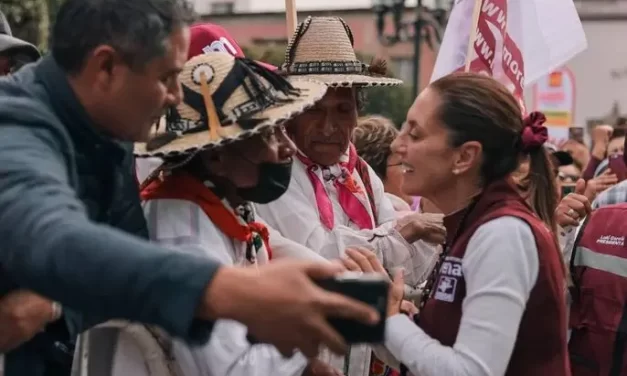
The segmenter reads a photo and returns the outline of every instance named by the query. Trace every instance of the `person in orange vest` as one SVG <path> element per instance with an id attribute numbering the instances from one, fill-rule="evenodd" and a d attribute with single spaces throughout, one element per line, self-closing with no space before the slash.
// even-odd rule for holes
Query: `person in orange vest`
<path id="1" fill-rule="evenodd" d="M 180 75 L 184 96 L 183 103 L 170 110 L 148 142 L 135 144 L 135 153 L 141 164 L 141 158 L 160 157 L 164 162 L 141 184 L 141 195 L 150 235 L 152 240 L 172 248 L 174 252 L 187 252 L 202 257 L 211 257 L 227 265 L 247 266 L 253 268 L 280 257 L 297 257 L 324 260 L 304 247 L 284 239 L 267 227 L 256 215 L 251 202 L 269 202 L 284 194 L 291 177 L 291 165 L 295 147 L 287 137 L 281 123 L 290 117 L 303 111 L 321 98 L 326 90 L 324 85 L 311 81 L 286 80 L 257 63 L 222 52 L 207 52 L 188 61 Z M 306 375 L 335 375 L 333 369 L 315 360 L 311 361 L 300 352 L 286 359 L 271 345 L 254 343 L 247 335 L 247 327 L 234 321 L 222 320 L 215 324 L 211 338 L 205 346 L 194 347 L 162 335 L 160 341 L 170 344 L 155 352 L 163 356 L 139 355 L 138 348 L 150 351 L 149 338 L 135 336 L 135 342 L 121 335 L 114 351 L 112 371 L 105 376 L 129 375 L 148 376 L 160 367 L 172 370 L 178 375 L 193 375 L 206 374 L 242 376 L 261 375 L 295 376 Z"/>

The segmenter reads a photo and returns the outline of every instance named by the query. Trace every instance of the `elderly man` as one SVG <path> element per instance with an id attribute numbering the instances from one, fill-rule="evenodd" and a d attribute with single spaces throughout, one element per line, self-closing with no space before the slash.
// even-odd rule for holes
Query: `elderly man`
<path id="1" fill-rule="evenodd" d="M 397 214 L 385 194 L 382 182 L 365 162 L 357 156 L 354 146 L 350 143 L 352 131 L 356 125 L 359 96 L 364 87 L 379 85 L 399 85 L 401 81 L 385 77 L 385 63 L 378 63 L 368 66 L 357 60 L 352 45 L 352 35 L 349 27 L 342 19 L 334 17 L 309 17 L 299 26 L 288 47 L 287 60 L 282 67 L 283 73 L 289 76 L 310 78 L 326 83 L 330 88 L 323 99 L 312 108 L 289 122 L 288 132 L 298 148 L 297 157 L 293 167 L 291 184 L 285 195 L 271 203 L 257 206 L 259 214 L 267 223 L 285 236 L 305 245 L 329 259 L 344 258 L 344 249 L 353 246 L 362 246 L 373 250 L 388 270 L 399 267 L 405 268 L 405 281 L 414 289 L 424 281 L 434 265 L 437 247 L 423 242 L 427 240 L 437 244 L 443 241 L 445 233 L 440 215 L 413 214 L 396 222 Z M 332 363 L 351 376 L 363 376 L 368 374 L 370 366 L 370 353 L 367 347 L 357 346 L 351 352 L 349 362 L 339 359 L 330 359 Z"/>
<path id="2" fill-rule="evenodd" d="M 152 126 L 167 109 L 180 103 L 182 92 L 178 77 L 187 59 L 190 23 L 195 19 L 188 3 L 183 0 L 66 0 L 60 9 L 52 32 L 51 55 L 14 73 L 14 79 L 0 79 L 0 237 L 4 242 L 0 255 L 2 294 L 19 294 L 19 289 L 32 290 L 63 304 L 65 316 L 54 326 L 71 338 L 93 324 L 116 317 L 158 326 L 177 337 L 194 344 L 207 342 L 215 319 L 229 318 L 247 325 L 249 333 L 261 341 L 274 344 L 286 355 L 299 348 L 308 356 L 316 356 L 318 345 L 329 344 L 342 353 L 345 344 L 325 319 L 340 313 L 368 323 L 376 319 L 376 312 L 357 302 L 319 289 L 311 279 L 330 277 L 342 269 L 331 264 L 279 262 L 254 269 L 221 266 L 214 260 L 171 250 L 138 237 L 147 234 L 132 167 L 132 141 L 146 141 Z M 41 343 L 30 342 L 8 354 L 5 375 L 45 375 L 47 362 L 56 355 L 57 342 Z M 17 311 L 16 316 L 40 315 L 37 308 Z M 52 330 L 50 325 L 36 329 Z M 290 310 L 275 309 L 290 305 Z"/>

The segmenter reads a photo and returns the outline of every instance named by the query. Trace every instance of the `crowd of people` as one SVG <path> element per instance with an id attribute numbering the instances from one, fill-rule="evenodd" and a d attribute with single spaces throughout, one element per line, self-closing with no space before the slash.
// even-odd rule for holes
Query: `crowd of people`
<path id="1" fill-rule="evenodd" d="M 289 40 L 284 64 L 278 67 L 246 58 L 226 29 L 212 23 L 199 23 L 186 0 L 65 0 L 51 31 L 50 52 L 42 57 L 34 46 L 13 36 L 4 16 L 0 20 L 0 211 L 0 352 L 4 354 L 4 376 L 255 375 L 290 376 L 583 375 L 627 375 L 623 357 L 627 349 L 627 263 L 624 259 L 624 207 L 615 204 L 627 203 L 624 122 L 594 128 L 590 147 L 576 140 L 550 141 L 543 114 L 523 112 L 516 97 L 490 76 L 457 72 L 434 81 L 415 99 L 402 125 L 375 114 L 357 116 L 371 87 L 403 84 L 387 74 L 385 61 L 361 62 L 354 53 L 352 29 L 339 17 L 306 17 Z M 384 315 L 366 303 L 320 287 L 319 281 L 347 273 L 384 276 L 390 285 Z M 374 325 L 384 320 L 386 338 L 380 343 L 348 343 L 331 323 L 337 317 Z"/>

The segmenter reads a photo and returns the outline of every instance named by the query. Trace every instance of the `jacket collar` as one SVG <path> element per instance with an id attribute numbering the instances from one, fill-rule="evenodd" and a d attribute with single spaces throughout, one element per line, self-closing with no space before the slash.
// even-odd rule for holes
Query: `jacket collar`
<path id="1" fill-rule="evenodd" d="M 38 79 L 43 85 L 48 94 L 49 101 L 55 113 L 66 128 L 77 145 L 92 145 L 86 150 L 93 150 L 97 153 L 102 153 L 114 161 L 120 163 L 124 158 L 129 148 L 125 147 L 125 143 L 116 140 L 98 130 L 87 112 L 80 102 L 70 84 L 66 74 L 57 63 L 52 56 L 48 55 L 42 59 L 37 68 L 38 72 Z"/>

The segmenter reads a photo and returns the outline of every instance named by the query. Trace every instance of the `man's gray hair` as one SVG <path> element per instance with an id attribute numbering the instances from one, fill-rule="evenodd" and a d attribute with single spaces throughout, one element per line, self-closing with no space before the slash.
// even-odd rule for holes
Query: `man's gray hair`
<path id="1" fill-rule="evenodd" d="M 81 70 L 89 53 L 101 45 L 108 45 L 114 48 L 133 69 L 141 70 L 153 58 L 163 56 L 166 50 L 168 38 L 177 29 L 191 24 L 196 19 L 193 7 L 185 0 L 66 0 L 59 10 L 52 32 L 50 42 L 52 54 L 60 66 L 70 73 L 75 73 Z"/>

